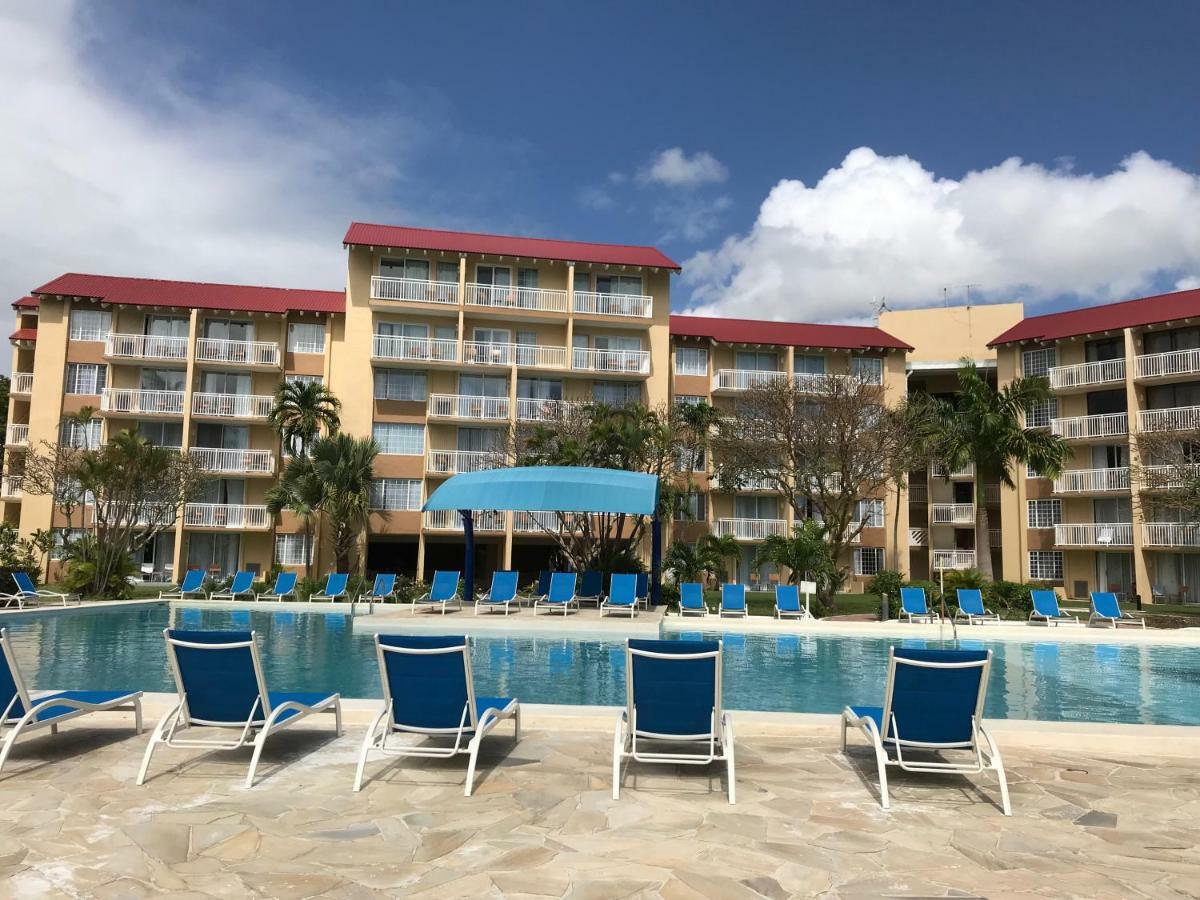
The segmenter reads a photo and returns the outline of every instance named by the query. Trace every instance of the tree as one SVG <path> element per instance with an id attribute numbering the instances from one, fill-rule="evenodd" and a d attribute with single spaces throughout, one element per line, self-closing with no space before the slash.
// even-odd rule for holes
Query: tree
<path id="1" fill-rule="evenodd" d="M 310 445 L 314 470 L 325 488 L 321 506 L 331 538 L 337 571 L 349 571 L 353 551 L 368 523 L 374 462 L 379 453 L 379 447 L 373 438 L 357 438 L 341 433 L 319 438 Z"/>
<path id="2" fill-rule="evenodd" d="M 319 515 L 325 494 L 325 486 L 310 457 L 297 455 L 289 460 L 277 483 L 268 490 L 265 498 L 268 511 L 274 517 L 285 509 L 294 513 L 304 524 L 306 577 L 311 578 L 314 552 L 314 525 Z"/>
<path id="3" fill-rule="evenodd" d="M 291 381 L 284 380 L 279 385 L 267 420 L 280 436 L 282 445 L 294 455 L 300 455 L 317 437 L 323 429 L 331 434 L 340 427 L 341 402 L 323 383 Z"/>
<path id="4" fill-rule="evenodd" d="M 926 394 L 908 395 L 900 405 L 887 413 L 895 419 L 895 425 L 908 435 L 908 439 L 897 444 L 889 465 L 895 503 L 895 512 L 892 517 L 892 530 L 893 558 L 891 568 L 897 572 L 903 569 L 900 556 L 903 551 L 899 533 L 900 512 L 909 472 L 927 469 L 937 456 L 936 444 L 939 428 L 940 416 L 938 403 Z"/>
<path id="5" fill-rule="evenodd" d="M 702 539 L 706 550 L 711 560 L 709 569 L 719 580 L 729 575 L 729 562 L 733 561 L 735 567 L 742 554 L 742 547 L 734 535 L 730 534 L 715 535 L 710 533 Z M 735 569 L 733 580 L 737 578 Z"/>
<path id="6" fill-rule="evenodd" d="M 1010 472 L 1016 466 L 1031 465 L 1044 476 L 1053 478 L 1060 474 L 1067 451 L 1066 442 L 1045 430 L 1024 428 L 1024 418 L 1031 409 L 1051 397 L 1048 381 L 1041 377 L 1019 377 L 997 390 L 970 360 L 964 359 L 958 373 L 959 390 L 954 402 L 940 401 L 936 442 L 938 454 L 948 473 L 973 464 L 975 468 L 976 560 L 978 569 L 987 580 L 993 579 L 989 532 L 989 519 L 984 491 L 985 483 L 996 480 L 1009 487 L 1015 486 Z"/>
<path id="7" fill-rule="evenodd" d="M 675 416 L 678 426 L 679 438 L 683 446 L 681 455 L 687 457 L 686 473 L 690 485 L 694 473 L 705 459 L 710 447 L 712 437 L 722 418 L 720 411 L 704 402 L 692 404 L 678 404 L 675 408 Z"/>
<path id="8" fill-rule="evenodd" d="M 39 575 L 41 565 L 45 566 L 43 582 L 49 582 L 49 568 L 50 556 L 55 546 L 55 535 L 52 529 L 39 529 L 35 530 L 29 539 L 30 543 L 40 554 L 39 567 Z"/>
<path id="9" fill-rule="evenodd" d="M 1136 453 L 1130 456 L 1130 478 L 1134 504 L 1151 507 L 1141 513 L 1144 522 L 1165 521 L 1194 522 L 1200 520 L 1200 429 L 1162 431 L 1142 431 L 1135 438 Z"/>
<path id="10" fill-rule="evenodd" d="M 822 523 L 809 519 L 795 525 L 791 535 L 770 535 L 760 545 L 755 557 L 755 565 L 772 564 L 777 568 L 789 570 L 788 582 L 794 584 L 801 580 L 815 581 L 821 593 L 827 592 L 837 573 L 837 567 Z"/>
<path id="11" fill-rule="evenodd" d="M 727 570 L 727 560 L 731 554 L 736 557 L 740 555 L 740 547 L 731 535 L 717 536 L 706 534 L 694 543 L 677 540 L 670 545 L 664 558 L 664 570 L 673 572 L 677 582 L 690 581 L 704 581 L 707 576 L 723 577 Z"/>

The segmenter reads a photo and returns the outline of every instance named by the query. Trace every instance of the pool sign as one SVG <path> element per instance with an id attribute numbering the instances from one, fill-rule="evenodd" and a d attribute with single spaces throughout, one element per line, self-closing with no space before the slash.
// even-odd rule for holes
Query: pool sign
<path id="1" fill-rule="evenodd" d="M 799 591 L 805 596 L 805 606 L 804 619 L 813 619 L 810 609 L 810 600 L 812 595 L 816 593 L 817 589 L 817 584 L 813 581 L 801 581 L 799 584 Z"/>

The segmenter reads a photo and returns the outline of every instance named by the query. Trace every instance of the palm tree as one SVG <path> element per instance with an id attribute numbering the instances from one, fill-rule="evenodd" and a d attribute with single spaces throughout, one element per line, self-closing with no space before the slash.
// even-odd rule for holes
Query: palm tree
<path id="1" fill-rule="evenodd" d="M 684 449 L 689 455 L 687 473 L 690 480 L 698 464 L 707 452 L 710 445 L 710 438 L 714 429 L 721 419 L 721 412 L 705 402 L 681 404 L 675 407 L 681 427 L 679 431 L 684 441 Z"/>
<path id="2" fill-rule="evenodd" d="M 337 571 L 349 571 L 353 550 L 368 523 L 374 462 L 380 451 L 379 446 L 373 438 L 355 438 L 346 434 L 337 433 L 330 436 L 319 438 L 311 444 L 310 453 L 314 469 L 323 485 L 324 493 L 322 508 L 330 529 Z"/>
<path id="3" fill-rule="evenodd" d="M 705 550 L 711 557 L 718 577 L 724 578 L 728 573 L 728 561 L 733 560 L 736 566 L 736 561 L 740 559 L 742 551 L 741 546 L 732 534 L 715 535 L 709 534 L 703 538 Z"/>
<path id="4" fill-rule="evenodd" d="M 777 534 L 768 536 L 759 547 L 754 562 L 756 567 L 765 564 L 772 564 L 778 569 L 789 569 L 788 582 L 793 583 L 804 580 L 817 582 L 820 593 L 826 594 L 833 583 L 838 570 L 826 535 L 825 525 L 812 519 L 808 519 L 794 525 L 792 535 Z"/>
<path id="5" fill-rule="evenodd" d="M 673 573 L 677 583 L 702 581 L 709 571 L 712 560 L 706 552 L 702 542 L 693 543 L 677 540 L 670 545 L 663 561 L 664 570 Z"/>
<path id="6" fill-rule="evenodd" d="M 315 382 L 286 381 L 280 382 L 267 420 L 280 436 L 282 445 L 290 450 L 293 455 L 298 455 L 315 440 L 323 428 L 331 434 L 340 427 L 340 400 L 323 384 Z"/>
<path id="7" fill-rule="evenodd" d="M 939 455 L 949 473 L 974 463 L 975 469 L 976 545 L 976 566 L 988 581 L 993 578 L 987 510 L 984 483 L 995 479 L 1009 487 L 1014 487 L 1011 471 L 1015 465 L 1030 465 L 1047 477 L 1055 477 L 1060 473 L 1068 449 L 1063 439 L 1044 430 L 1024 428 L 1024 417 L 1032 407 L 1049 399 L 1051 395 L 1047 379 L 1040 377 L 1019 377 L 999 389 L 989 383 L 972 362 L 964 360 L 958 372 L 959 392 L 954 403 L 942 402 L 937 433 Z"/>
<path id="8" fill-rule="evenodd" d="M 302 520 L 304 524 L 306 559 L 306 577 L 311 579 L 314 550 L 313 539 L 314 525 L 322 509 L 325 498 L 325 484 L 309 456 L 297 456 L 290 459 L 278 482 L 267 491 L 266 504 L 269 514 L 276 516 L 285 509 L 289 510 Z"/>

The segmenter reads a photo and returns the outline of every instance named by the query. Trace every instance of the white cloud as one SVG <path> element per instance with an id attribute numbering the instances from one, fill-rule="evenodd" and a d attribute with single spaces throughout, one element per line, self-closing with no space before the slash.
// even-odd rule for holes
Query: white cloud
<path id="1" fill-rule="evenodd" d="M 344 282 L 345 256 L 339 240 L 351 217 L 400 217 L 403 212 L 382 206 L 378 198 L 393 186 L 420 135 L 411 122 L 393 116 L 364 120 L 266 81 L 234 75 L 207 88 L 203 100 L 178 75 L 166 48 L 161 59 L 138 55 L 143 95 L 136 102 L 103 85 L 85 63 L 88 41 L 109 39 L 71 5 L 46 3 L 10 5 L 0 12 L 0 117 L 5 127 L 0 153 L 0 322 L 12 322 L 7 304 L 39 284 L 67 270 L 338 289 Z"/>
<path id="2" fill-rule="evenodd" d="M 1175 289 L 1180 291 L 1200 289 L 1200 276 L 1192 276 L 1183 278 L 1176 282 Z"/>
<path id="3" fill-rule="evenodd" d="M 586 186 L 579 189 L 576 194 L 577 202 L 585 208 L 598 211 L 612 208 L 615 204 L 614 198 L 609 192 L 601 188 L 593 186 Z"/>
<path id="4" fill-rule="evenodd" d="M 692 286 L 693 312 L 754 317 L 826 320 L 865 314 L 873 297 L 884 296 L 892 308 L 935 303 L 943 286 L 981 285 L 971 293 L 984 299 L 1037 301 L 1073 293 L 1084 303 L 1123 298 L 1153 289 L 1162 279 L 1195 278 L 1200 271 L 1200 177 L 1140 152 L 1127 157 L 1113 172 L 1097 176 L 1027 164 L 1016 158 L 956 180 L 938 178 L 910 157 L 882 157 L 866 147 L 855 149 L 811 187 L 797 180 L 781 180 L 768 195 L 749 234 L 728 238 L 718 249 L 698 253 L 684 264 L 684 280 Z"/>
<path id="5" fill-rule="evenodd" d="M 644 169 L 638 172 L 638 181 L 643 184 L 658 184 L 674 187 L 692 188 L 703 184 L 724 182 L 728 176 L 727 168 L 708 152 L 700 151 L 689 157 L 680 146 L 661 151 Z"/>
<path id="6" fill-rule="evenodd" d="M 684 240 L 695 243 L 707 238 L 719 228 L 722 214 L 733 204 L 729 197 L 723 195 L 709 200 L 689 195 L 684 197 L 663 201 L 652 208 L 653 219 L 665 229 L 658 239 L 662 243 Z"/>

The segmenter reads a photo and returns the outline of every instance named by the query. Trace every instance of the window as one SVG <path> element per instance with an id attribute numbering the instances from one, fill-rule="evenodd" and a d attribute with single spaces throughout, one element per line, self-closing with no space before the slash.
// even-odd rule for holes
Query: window
<path id="1" fill-rule="evenodd" d="M 1028 527 L 1038 529 L 1051 528 L 1061 522 L 1061 499 L 1039 499 L 1027 501 Z"/>
<path id="2" fill-rule="evenodd" d="M 539 271 L 534 268 L 519 268 L 517 275 L 517 283 L 519 287 L 537 289 L 539 282 Z"/>
<path id="3" fill-rule="evenodd" d="M 642 280 L 640 276 L 598 275 L 596 279 L 596 292 L 604 294 L 637 295 L 643 295 Z"/>
<path id="4" fill-rule="evenodd" d="M 79 341 L 103 341 L 111 330 L 111 313 L 107 311 L 77 308 L 70 312 L 70 328 L 69 339 Z"/>
<path id="5" fill-rule="evenodd" d="M 141 390 L 166 391 L 172 391 L 183 392 L 187 374 L 182 370 L 142 368 L 140 372 L 139 386 Z"/>
<path id="6" fill-rule="evenodd" d="M 864 576 L 874 576 L 884 569 L 884 549 L 879 547 L 864 547 L 855 549 L 854 554 L 854 574 Z"/>
<path id="7" fill-rule="evenodd" d="M 420 456 L 424 454 L 425 436 L 425 426 L 418 424 L 390 423 L 377 422 L 373 426 L 373 437 L 380 447 L 380 454 L 396 455 Z"/>
<path id="8" fill-rule="evenodd" d="M 591 288 L 590 275 L 588 272 L 576 271 L 574 275 L 573 284 L 573 290 L 577 292 L 590 292 Z"/>
<path id="9" fill-rule="evenodd" d="M 370 508 L 382 510 L 404 510 L 408 511 L 419 510 L 421 505 L 421 481 L 417 479 L 382 478 L 373 480 L 371 487 Z"/>
<path id="10" fill-rule="evenodd" d="M 233 449 L 242 450 L 249 449 L 249 426 L 202 422 L 197 424 L 195 446 L 202 448 Z"/>
<path id="11" fill-rule="evenodd" d="M 50 558 L 56 560 L 62 559 L 63 555 L 64 546 L 81 538 L 87 534 L 87 529 L 82 529 L 52 528 L 53 538 L 53 545 L 50 551 Z"/>
<path id="12" fill-rule="evenodd" d="M 675 521 L 704 521 L 706 517 L 706 507 L 705 494 L 698 492 L 689 492 L 676 495 L 674 499 L 673 517 Z"/>
<path id="13" fill-rule="evenodd" d="M 679 375 L 695 375 L 704 376 L 708 374 L 708 353 L 706 348 L 677 347 L 675 361 L 675 373 Z"/>
<path id="14" fill-rule="evenodd" d="M 289 373 L 284 376 L 284 381 L 288 383 L 303 384 L 323 384 L 323 375 L 310 375 Z"/>
<path id="15" fill-rule="evenodd" d="M 229 319 L 207 318 L 204 323 L 204 337 L 208 339 L 236 341 L 253 341 L 255 337 L 255 327 L 253 321 Z"/>
<path id="16" fill-rule="evenodd" d="M 413 279 L 424 281 L 429 281 L 429 261 L 421 259 L 404 259 L 382 258 L 379 265 L 379 275 L 384 277 Z"/>
<path id="17" fill-rule="evenodd" d="M 251 375 L 247 373 L 223 372 L 203 372 L 201 379 L 201 391 L 205 393 L 245 396 L 251 394 Z"/>
<path id="18" fill-rule="evenodd" d="M 137 433 L 156 446 L 177 449 L 182 447 L 182 422 L 138 421 L 137 426 Z"/>
<path id="19" fill-rule="evenodd" d="M 794 356 L 793 369 L 794 373 L 799 374 L 824 374 L 826 370 L 825 359 L 823 356 L 798 354 Z"/>
<path id="20" fill-rule="evenodd" d="M 560 380 L 524 377 L 519 377 L 517 384 L 517 399 L 554 400 L 563 400 L 563 384 Z"/>
<path id="21" fill-rule="evenodd" d="M 95 364 L 78 364 L 72 363 L 67 366 L 66 386 L 65 393 L 79 395 L 98 395 L 103 391 L 106 385 L 107 373 L 107 366 Z"/>
<path id="22" fill-rule="evenodd" d="M 884 502 L 879 499 L 866 499 L 859 501 L 857 506 L 856 521 L 863 522 L 865 527 L 879 528 L 884 526 Z"/>
<path id="23" fill-rule="evenodd" d="M 1047 377 L 1049 369 L 1056 365 L 1056 348 L 1050 347 L 1041 349 L 1025 351 L 1022 354 L 1022 370 L 1024 375 L 1028 377 L 1038 376 Z"/>
<path id="24" fill-rule="evenodd" d="M 325 349 L 325 326 L 321 323 L 295 322 L 289 323 L 288 330 L 287 348 L 288 352 L 322 354 Z"/>
<path id="25" fill-rule="evenodd" d="M 276 562 L 281 565 L 295 566 L 306 565 L 312 562 L 312 546 L 306 546 L 306 535 L 302 533 L 278 533 L 275 539 L 275 554 Z"/>
<path id="26" fill-rule="evenodd" d="M 675 395 L 674 402 L 676 406 L 689 405 L 696 406 L 707 403 L 707 397 L 700 395 Z"/>
<path id="27" fill-rule="evenodd" d="M 690 471 L 699 473 L 706 471 L 706 454 L 703 448 L 681 447 L 677 449 L 674 469 L 678 472 L 686 472 Z"/>
<path id="28" fill-rule="evenodd" d="M 642 399 L 642 392 L 641 385 L 636 383 L 616 382 L 593 382 L 593 402 L 613 407 L 620 407 L 640 403 Z"/>
<path id="29" fill-rule="evenodd" d="M 1048 581 L 1061 581 L 1063 577 L 1063 551 L 1056 551 L 1041 550 L 1037 551 L 1029 551 L 1029 567 L 1031 580 Z"/>
<path id="30" fill-rule="evenodd" d="M 426 397 L 426 373 L 397 370 L 375 369 L 374 374 L 374 399 L 414 401 L 424 401 Z"/>
<path id="31" fill-rule="evenodd" d="M 1058 416 L 1058 399 L 1053 397 L 1043 401 L 1039 401 L 1031 404 L 1026 414 L 1026 428 L 1049 428 L 1052 420 Z"/>
<path id="32" fill-rule="evenodd" d="M 511 269 L 506 267 L 487 265 L 477 265 L 476 270 L 476 282 L 480 284 L 506 287 L 511 285 Z"/>
<path id="33" fill-rule="evenodd" d="M 1038 479 L 1046 477 L 1040 473 L 1032 464 L 1027 464 L 1026 469 L 1026 477 L 1032 479 Z"/>
<path id="34" fill-rule="evenodd" d="M 778 520 L 780 516 L 780 502 L 778 497 L 770 496 L 746 495 L 736 495 L 734 509 L 736 519 Z"/>
<path id="35" fill-rule="evenodd" d="M 101 419 L 92 419 L 85 423 L 70 420 L 63 422 L 60 431 L 60 443 L 69 447 L 89 449 L 98 449 L 101 444 Z"/>
<path id="36" fill-rule="evenodd" d="M 882 385 L 883 377 L 883 359 L 875 357 L 851 357 L 851 374 L 864 383 L 872 385 Z"/>
<path id="37" fill-rule="evenodd" d="M 441 283 L 452 283 L 457 284 L 459 277 L 459 264 L 451 262 L 438 262 L 436 269 L 436 280 Z"/>
<path id="38" fill-rule="evenodd" d="M 775 352 L 755 351 L 738 351 L 735 357 L 735 368 L 740 371 L 779 371 L 778 356 Z"/>

